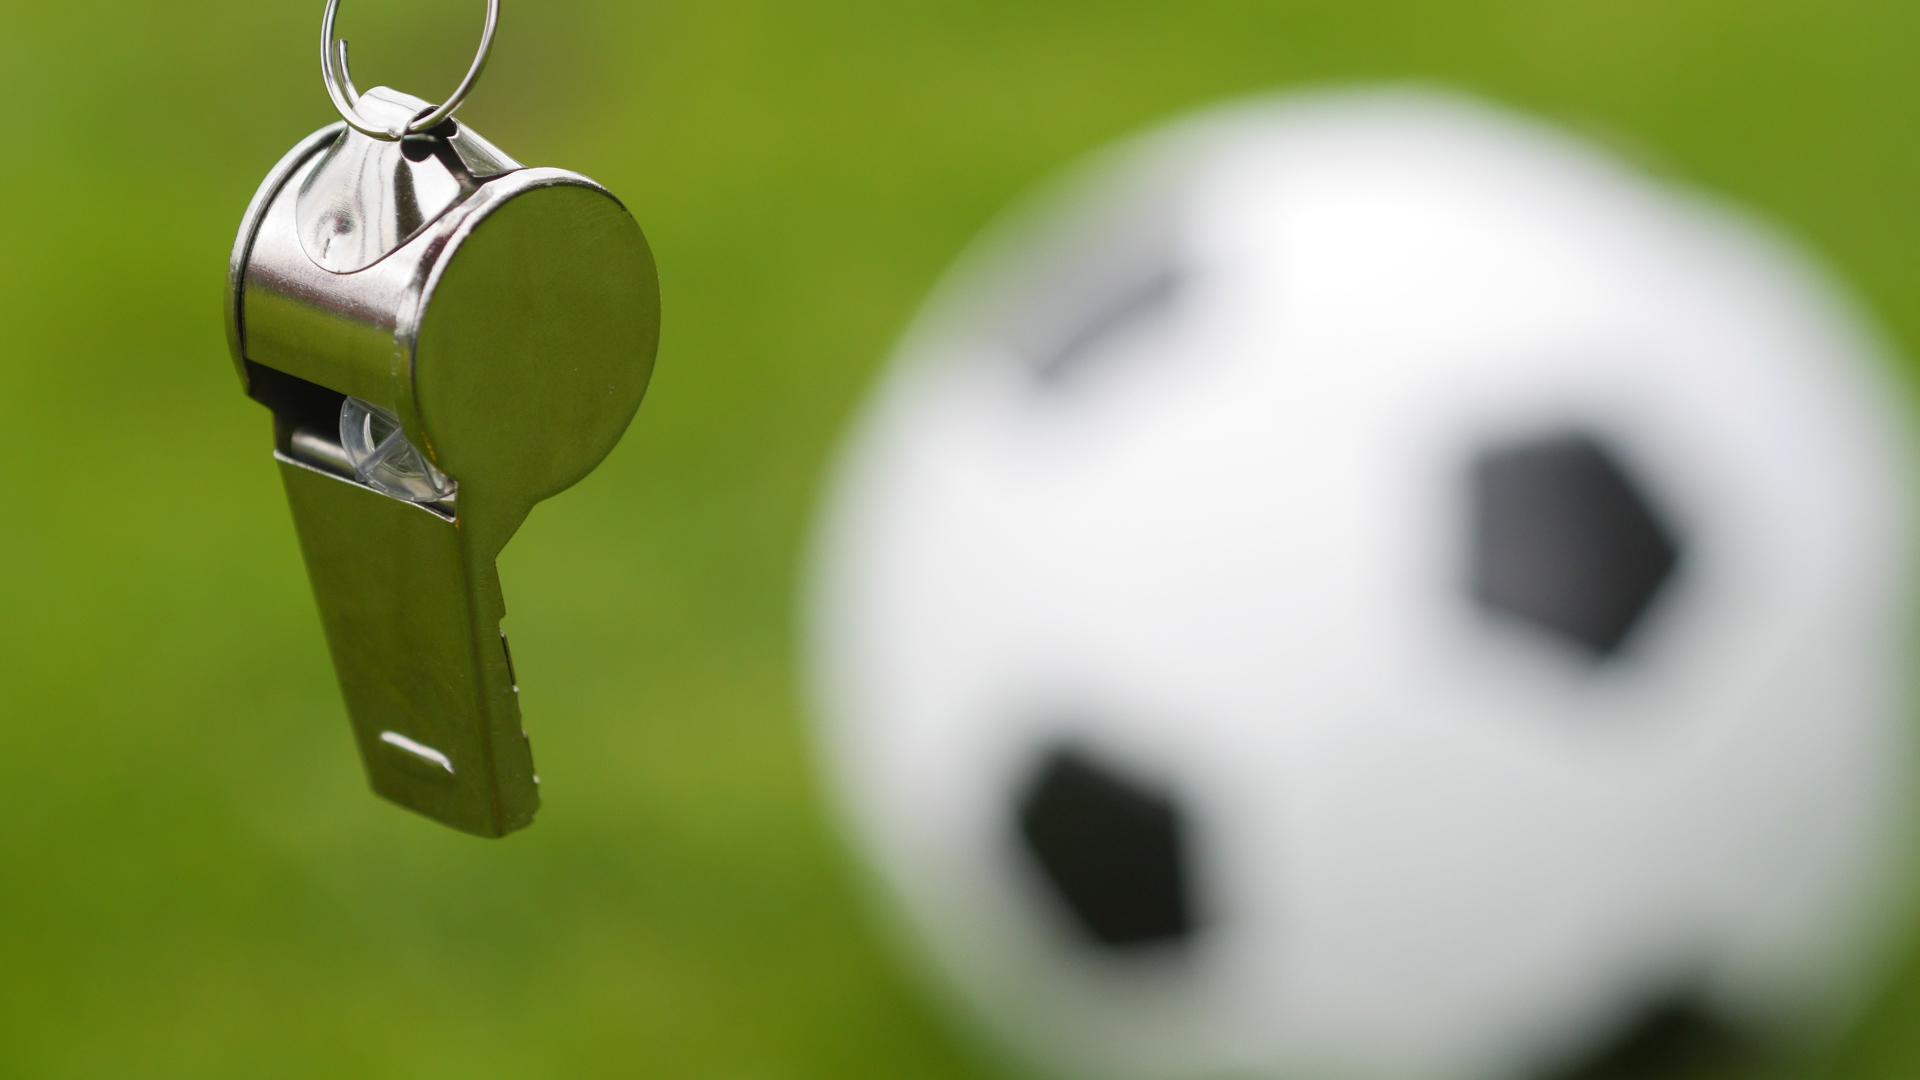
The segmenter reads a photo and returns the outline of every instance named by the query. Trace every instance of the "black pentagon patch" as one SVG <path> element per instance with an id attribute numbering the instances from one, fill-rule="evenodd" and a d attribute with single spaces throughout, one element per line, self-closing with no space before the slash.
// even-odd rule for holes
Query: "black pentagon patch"
<path id="1" fill-rule="evenodd" d="M 1600 660 L 1617 654 L 1651 606 L 1680 561 L 1678 543 L 1638 485 L 1600 441 L 1580 432 L 1499 447 L 1482 455 L 1471 467 L 1471 591 L 1476 602 L 1491 612 L 1516 619 L 1553 634 Z"/>
<path id="2" fill-rule="evenodd" d="M 1117 950 L 1180 942 L 1196 930 L 1189 883 L 1186 829 L 1178 808 L 1166 795 L 1121 775 L 1073 748 L 1053 750 L 1021 793 L 1016 814 L 1020 846 L 1078 928 L 1096 945 Z"/>
<path id="3" fill-rule="evenodd" d="M 1705 1075 L 1741 1075 L 1764 1059 L 1757 1044 L 1684 998 L 1672 998 L 1647 1009 L 1605 1043 L 1571 1066 L 1543 1073 L 1543 1080 L 1684 1080 Z"/>

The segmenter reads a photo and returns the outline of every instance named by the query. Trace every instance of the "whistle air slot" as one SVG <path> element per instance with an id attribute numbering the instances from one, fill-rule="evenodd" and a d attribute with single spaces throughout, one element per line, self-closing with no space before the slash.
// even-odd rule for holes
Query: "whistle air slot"
<path id="1" fill-rule="evenodd" d="M 350 398 L 340 393 L 277 370 L 248 361 L 250 395 L 273 411 L 275 419 L 275 451 L 278 458 L 386 497 L 416 505 L 450 522 L 457 517 L 454 486 L 435 470 L 434 474 L 440 484 L 430 483 L 411 495 L 382 475 L 366 476 L 365 462 L 357 465 L 352 450 L 344 443 L 342 417 L 350 412 Z M 403 479 L 427 468 L 423 461 L 403 468 Z M 383 465 L 397 457 L 390 452 L 374 464 Z"/>
<path id="2" fill-rule="evenodd" d="M 350 460 L 338 436 L 338 418 L 345 401 L 345 395 L 272 368 L 247 361 L 250 396 L 271 410 L 275 420 L 275 449 L 278 456 L 347 481 L 358 483 Z"/>

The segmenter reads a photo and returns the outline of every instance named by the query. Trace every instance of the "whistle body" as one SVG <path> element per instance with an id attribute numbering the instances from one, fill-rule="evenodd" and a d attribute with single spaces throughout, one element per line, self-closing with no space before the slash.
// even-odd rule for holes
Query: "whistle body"
<path id="1" fill-rule="evenodd" d="M 229 327 L 233 355 L 245 392 L 273 412 L 274 451 L 359 750 L 376 793 L 460 830 L 498 837 L 530 823 L 539 803 L 538 782 L 520 718 L 516 681 L 501 622 L 506 610 L 495 561 L 534 505 L 581 480 L 615 447 L 644 398 L 658 346 L 660 307 L 655 262 L 640 228 L 622 204 L 592 180 L 563 170 L 522 167 L 462 125 L 449 121 L 426 135 L 386 142 L 336 124 L 303 141 L 270 173 L 245 216 L 231 262 Z M 425 102 L 382 88 L 361 97 L 362 111 L 404 118 L 420 114 Z"/>

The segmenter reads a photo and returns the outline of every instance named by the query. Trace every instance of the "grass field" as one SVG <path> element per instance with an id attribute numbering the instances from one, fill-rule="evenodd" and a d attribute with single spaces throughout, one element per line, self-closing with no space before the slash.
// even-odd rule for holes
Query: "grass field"
<path id="1" fill-rule="evenodd" d="M 524 705 L 547 800 L 533 831 L 495 845 L 453 835 L 366 795 L 269 454 L 268 415 L 241 397 L 226 356 L 221 294 L 232 235 L 251 192 L 281 152 L 332 117 L 317 79 L 319 3 L 11 4 L 0 20 L 0 198 L 7 220 L 0 270 L 0 467 L 9 515 L 0 535 L 0 733 L 0 1075 L 41 1076 L 537 1076 L 932 1078 L 990 1075 L 991 1065 L 950 1034 L 887 955 L 814 787 L 793 659 L 793 585 L 817 487 L 834 439 L 919 298 L 966 239 L 1021 190 L 1109 139 L 1226 95 L 1322 82 L 1423 81 L 1464 88 L 1562 120 L 1779 219 L 1840 267 L 1908 351 L 1920 346 L 1920 135 L 1915 134 L 1920 7 L 1879 0 L 1374 3 L 980 1 L 965 4 L 694 2 L 509 3 L 497 57 L 463 118 L 522 160 L 587 171 L 624 196 L 650 232 L 663 270 L 667 325 L 654 393 L 623 447 L 586 484 L 539 510 L 502 563 Z M 432 97 L 458 77 L 479 24 L 475 0 L 362 1 L 343 13 L 362 83 L 390 82 Z M 1906 1077 L 1920 1057 L 1920 977 L 1851 1043 L 1841 1076 Z"/>

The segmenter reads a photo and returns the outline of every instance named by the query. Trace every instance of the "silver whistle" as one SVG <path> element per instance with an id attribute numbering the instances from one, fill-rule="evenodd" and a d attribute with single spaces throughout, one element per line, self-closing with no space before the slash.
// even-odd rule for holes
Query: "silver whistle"
<path id="1" fill-rule="evenodd" d="M 506 612 L 495 560 L 535 504 L 579 482 L 614 448 L 643 400 L 659 342 L 659 290 L 653 256 L 637 222 L 606 189 L 570 171 L 524 167 L 429 103 L 385 88 L 353 93 L 342 46 L 327 80 L 346 119 L 302 141 L 268 176 L 245 215 L 231 262 L 228 321 L 234 360 L 246 392 L 274 414 L 274 450 L 358 747 L 376 793 L 455 828 L 496 837 L 530 824 L 539 803 L 538 782 L 521 721 L 515 677 L 501 621 Z"/>

